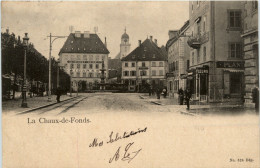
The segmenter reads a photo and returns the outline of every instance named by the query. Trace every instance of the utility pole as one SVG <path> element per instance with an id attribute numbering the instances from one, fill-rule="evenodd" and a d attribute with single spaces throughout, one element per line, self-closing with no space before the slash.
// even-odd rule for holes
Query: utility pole
<path id="1" fill-rule="evenodd" d="M 59 38 L 64 38 L 68 36 L 52 36 L 51 32 L 50 35 L 51 36 L 46 36 L 50 38 L 50 43 L 49 58 L 49 82 L 48 87 L 49 85 L 48 90 L 48 101 L 51 101 L 51 56 L 52 44 L 55 40 Z M 52 37 L 54 37 L 53 41 L 52 38 Z"/>

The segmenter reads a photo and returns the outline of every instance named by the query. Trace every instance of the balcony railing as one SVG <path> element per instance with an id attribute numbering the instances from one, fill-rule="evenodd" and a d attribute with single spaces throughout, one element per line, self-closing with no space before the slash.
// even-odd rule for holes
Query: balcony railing
<path id="1" fill-rule="evenodd" d="M 187 42 L 189 46 L 195 49 L 199 49 L 201 45 L 202 44 L 208 41 L 209 39 L 209 32 L 205 33 L 201 35 L 201 34 L 195 36 L 189 37 L 189 38 Z"/>

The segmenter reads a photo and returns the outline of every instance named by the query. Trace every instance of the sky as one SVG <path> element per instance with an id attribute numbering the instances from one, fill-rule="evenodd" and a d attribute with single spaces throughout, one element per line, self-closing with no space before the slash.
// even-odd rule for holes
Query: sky
<path id="1" fill-rule="evenodd" d="M 165 45 L 168 39 L 168 30 L 177 30 L 188 20 L 189 16 L 188 1 L 182 1 L 140 2 L 127 1 L 127 2 L 118 1 L 114 2 L 99 2 L 85 2 L 87 1 L 71 2 L 58 1 L 50 2 L 36 1 L 34 2 L 2 2 L 1 12 L 2 16 L 1 28 L 1 32 L 5 32 L 7 28 L 17 36 L 24 37 L 24 33 L 27 32 L 30 39 L 29 42 L 33 43 L 36 49 L 47 58 L 49 57 L 50 40 L 47 36 L 51 33 L 56 36 L 68 36 L 70 32 L 69 26 L 73 26 L 74 31 L 90 31 L 90 33 L 94 33 L 94 27 L 98 27 L 98 31 L 97 33 L 103 42 L 106 36 L 107 42 L 107 47 L 110 52 L 109 56 L 113 58 L 119 53 L 120 47 L 121 37 L 126 26 L 126 31 L 130 38 L 131 50 L 134 50 L 138 45 L 138 39 L 143 41 L 148 37 L 153 36 L 153 39 L 158 39 L 158 45 Z M 54 41 L 53 44 L 52 56 L 58 59 L 58 54 L 66 39 L 65 37 Z"/>

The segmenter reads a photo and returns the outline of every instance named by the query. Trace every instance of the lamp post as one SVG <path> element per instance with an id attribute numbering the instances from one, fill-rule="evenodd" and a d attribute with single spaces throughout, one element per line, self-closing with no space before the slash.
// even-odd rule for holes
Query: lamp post
<path id="1" fill-rule="evenodd" d="M 24 58 L 24 69 L 23 82 L 22 95 L 22 99 L 23 97 L 21 107 L 27 108 L 28 107 L 26 99 L 26 88 L 27 90 L 26 85 L 26 53 L 28 45 L 29 37 L 28 38 L 28 33 L 25 33 L 25 37 L 23 39 L 24 51 L 25 49 Z"/>
<path id="2" fill-rule="evenodd" d="M 59 76 L 60 62 L 58 58 L 57 63 L 57 89 L 59 86 Z"/>
<path id="3" fill-rule="evenodd" d="M 52 36 L 51 32 L 50 34 L 51 35 L 46 37 L 50 37 L 50 44 L 49 59 L 49 82 L 48 87 L 49 85 L 48 90 L 48 101 L 51 101 L 51 55 L 52 45 L 55 40 L 59 38 L 64 38 L 68 36 Z M 52 38 L 52 37 L 54 37 L 53 41 Z"/>

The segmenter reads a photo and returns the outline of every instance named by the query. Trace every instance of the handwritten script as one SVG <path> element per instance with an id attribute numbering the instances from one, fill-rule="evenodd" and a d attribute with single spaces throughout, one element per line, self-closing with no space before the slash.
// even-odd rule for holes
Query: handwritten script
<path id="1" fill-rule="evenodd" d="M 98 140 L 98 138 L 94 138 L 92 142 L 89 145 L 90 148 L 98 147 L 102 147 L 105 144 L 111 144 L 116 142 L 117 141 L 129 138 L 130 137 L 134 136 L 137 134 L 144 133 L 147 131 L 147 127 L 146 127 L 143 129 L 138 128 L 138 130 L 134 131 L 123 131 L 125 132 L 120 134 L 118 133 L 114 133 L 112 130 L 108 137 L 108 140 L 104 141 L 102 140 Z M 114 155 L 109 159 L 109 163 L 111 163 L 119 160 L 120 158 L 122 161 L 126 161 L 129 163 L 137 156 L 142 149 L 143 148 L 137 148 L 137 151 L 135 146 L 133 148 L 134 142 L 130 142 L 132 143 L 129 143 L 125 146 L 119 146 L 116 151 Z M 136 149 L 131 149 L 134 148 Z"/>

